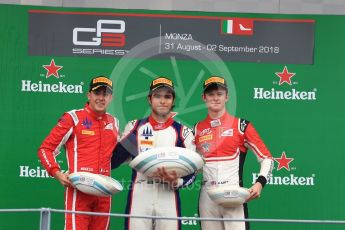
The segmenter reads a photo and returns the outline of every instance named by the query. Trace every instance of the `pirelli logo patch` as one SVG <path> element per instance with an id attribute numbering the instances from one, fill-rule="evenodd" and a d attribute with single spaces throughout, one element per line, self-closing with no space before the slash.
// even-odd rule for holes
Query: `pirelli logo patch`
<path id="1" fill-rule="evenodd" d="M 110 85 L 108 86 L 112 86 L 112 81 L 105 77 L 97 77 L 99 78 L 96 78 L 93 80 L 93 84 L 100 83 L 104 83 Z"/>
<path id="2" fill-rule="evenodd" d="M 204 136 L 200 137 L 199 138 L 199 142 L 204 142 L 205 141 L 212 140 L 213 139 L 213 135 L 211 134 L 207 135 Z"/>
<path id="3" fill-rule="evenodd" d="M 206 80 L 204 84 L 205 86 L 211 83 L 218 83 L 225 84 L 225 80 L 219 77 L 213 77 L 209 78 L 208 80 Z"/>
<path id="4" fill-rule="evenodd" d="M 82 134 L 84 135 L 88 135 L 92 136 L 95 135 L 95 131 L 91 130 L 82 130 Z"/>
<path id="5" fill-rule="evenodd" d="M 152 84 L 152 86 L 156 86 L 158 84 L 166 84 L 170 86 L 173 86 L 173 84 L 171 80 L 164 78 L 159 78 L 155 80 L 154 80 Z"/>
<path id="6" fill-rule="evenodd" d="M 140 140 L 140 144 L 142 145 L 146 145 L 153 146 L 153 141 L 147 140 Z"/>

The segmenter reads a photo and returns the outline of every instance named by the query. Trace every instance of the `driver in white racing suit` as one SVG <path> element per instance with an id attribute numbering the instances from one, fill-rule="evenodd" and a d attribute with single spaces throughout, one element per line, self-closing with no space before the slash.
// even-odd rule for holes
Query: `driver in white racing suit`
<path id="1" fill-rule="evenodd" d="M 124 132 L 120 141 L 113 152 L 112 161 L 112 169 L 116 168 L 122 163 L 133 158 L 139 154 L 145 154 L 145 151 L 157 147 L 181 147 L 190 149 L 195 151 L 194 136 L 191 129 L 173 120 L 171 112 L 175 98 L 174 86 L 172 81 L 164 77 L 160 77 L 152 81 L 148 98 L 152 111 L 150 116 L 146 118 L 129 122 L 125 128 Z M 181 215 L 178 188 L 188 185 L 193 182 L 195 178 L 194 174 L 181 178 L 177 178 L 176 173 L 168 174 L 163 167 L 158 173 L 161 178 L 169 184 L 158 182 L 133 169 L 132 174 L 132 179 L 127 201 L 126 213 L 133 215 L 146 215 L 172 217 L 178 217 Z M 125 229 L 138 230 L 136 229 L 147 230 L 155 229 L 158 230 L 176 230 L 181 228 L 181 221 L 173 220 L 157 220 L 137 218 L 126 218 L 125 225 Z"/>

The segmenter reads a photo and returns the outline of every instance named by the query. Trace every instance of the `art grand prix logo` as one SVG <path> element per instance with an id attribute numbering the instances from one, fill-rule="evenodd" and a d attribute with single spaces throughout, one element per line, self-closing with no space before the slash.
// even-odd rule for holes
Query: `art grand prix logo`
<path id="1" fill-rule="evenodd" d="M 270 89 L 264 88 L 262 87 L 254 88 L 253 99 L 260 100 L 282 100 L 303 101 L 313 101 L 317 100 L 317 89 L 308 90 L 300 89 L 304 85 L 300 86 L 298 81 L 296 81 L 297 73 L 294 71 L 289 70 L 287 66 L 284 66 L 282 70 L 274 72 L 274 76 L 273 85 L 277 85 L 279 87 L 273 87 Z M 277 76 L 279 79 L 278 81 Z"/>
<path id="2" fill-rule="evenodd" d="M 65 77 L 65 75 L 58 71 L 63 71 L 63 65 L 59 65 L 53 58 L 47 64 L 41 64 L 42 69 L 42 73 L 40 73 L 40 77 L 44 79 L 35 82 L 34 80 L 21 80 L 21 92 L 40 93 L 68 93 L 68 94 L 72 93 L 79 94 L 83 93 L 83 87 L 84 83 L 82 81 L 78 84 L 66 84 L 59 79 Z M 59 80 L 57 83 L 56 80 L 49 78 L 52 76 Z"/>
<path id="3" fill-rule="evenodd" d="M 277 186 L 315 186 L 315 176 L 314 172 L 311 176 L 303 176 L 297 175 L 297 166 L 298 162 L 295 162 L 295 158 L 292 153 L 289 153 L 285 151 L 282 151 L 279 157 L 274 157 L 273 159 L 277 165 L 273 169 L 272 175 L 268 179 L 267 184 Z M 252 173 L 252 184 L 254 184 L 259 176 L 260 175 L 256 173 Z M 297 158 L 297 160 L 299 159 L 301 158 Z"/>

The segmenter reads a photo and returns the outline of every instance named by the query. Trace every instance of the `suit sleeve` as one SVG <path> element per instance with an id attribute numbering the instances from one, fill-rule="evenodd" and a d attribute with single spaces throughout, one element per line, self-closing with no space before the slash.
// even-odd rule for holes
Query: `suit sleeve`
<path id="1" fill-rule="evenodd" d="M 48 136 L 44 139 L 41 145 L 38 150 L 38 156 L 42 164 L 49 174 L 49 175 L 54 176 L 57 171 L 60 171 L 60 167 L 56 160 L 56 157 L 60 152 L 61 147 L 66 143 L 73 131 L 74 123 L 72 117 L 66 112 L 59 120 L 57 124 L 51 131 Z"/>
<path id="2" fill-rule="evenodd" d="M 119 121 L 116 117 L 112 117 L 114 118 L 114 121 L 117 134 L 118 133 L 116 142 L 119 142 L 120 141 L 119 128 Z"/>
<path id="3" fill-rule="evenodd" d="M 256 182 L 260 182 L 264 187 L 267 182 L 268 179 L 272 172 L 273 166 L 273 160 L 270 152 L 260 137 L 258 133 L 254 127 L 250 122 L 248 126 L 245 131 L 245 145 L 251 149 L 254 153 L 255 154 L 257 159 L 260 164 L 260 171 L 259 176 Z"/>
<path id="4" fill-rule="evenodd" d="M 196 151 L 195 140 L 194 133 L 193 135 L 193 130 L 185 126 L 184 126 L 182 130 L 182 137 L 184 140 L 184 144 L 186 148 L 192 150 L 192 151 Z"/>
<path id="5" fill-rule="evenodd" d="M 196 178 L 197 172 L 190 174 L 181 178 L 179 178 L 179 181 L 177 187 L 178 188 L 186 187 L 190 185 L 194 182 Z"/>
<path id="6" fill-rule="evenodd" d="M 114 169 L 118 167 L 123 163 L 130 160 L 135 156 L 137 155 L 137 148 L 136 139 L 135 135 L 133 131 L 134 131 L 137 125 L 137 121 L 132 121 L 127 124 L 123 133 L 120 140 L 113 151 L 113 154 L 111 160 L 111 169 Z"/>
<path id="7" fill-rule="evenodd" d="M 196 147 L 195 147 L 193 130 L 185 126 L 183 126 L 182 131 L 182 136 L 184 140 L 184 144 L 186 148 L 191 150 L 195 152 L 196 151 Z M 178 185 L 175 187 L 178 188 L 187 187 L 195 181 L 198 171 L 188 175 L 181 178 L 179 178 Z"/>

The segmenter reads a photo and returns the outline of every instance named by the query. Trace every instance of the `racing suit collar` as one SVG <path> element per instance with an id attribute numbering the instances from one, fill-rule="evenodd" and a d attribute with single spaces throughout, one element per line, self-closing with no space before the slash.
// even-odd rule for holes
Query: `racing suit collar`
<path id="1" fill-rule="evenodd" d="M 106 117 L 106 113 L 105 113 L 101 115 L 98 114 L 94 112 L 91 108 L 87 102 L 85 105 L 85 109 L 87 112 L 89 114 L 94 118 L 98 120 L 104 119 Z"/>
<path id="2" fill-rule="evenodd" d="M 151 114 L 148 119 L 154 131 L 155 130 L 161 130 L 165 129 L 170 126 L 171 126 L 174 121 L 172 118 L 173 117 L 169 117 L 167 121 L 163 123 L 160 123 L 155 120 L 152 116 Z"/>
<path id="3" fill-rule="evenodd" d="M 210 123 L 211 127 L 215 127 L 220 126 L 230 120 L 230 121 L 234 119 L 234 117 L 233 117 L 227 112 L 225 112 L 220 118 L 216 119 L 211 118 L 208 114 L 207 119 L 207 121 Z"/>

